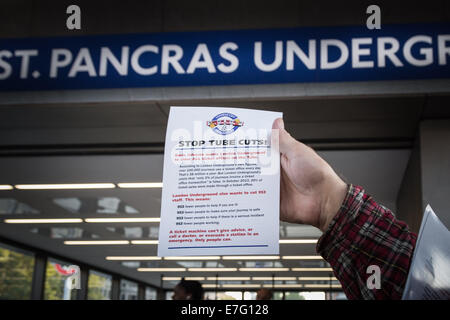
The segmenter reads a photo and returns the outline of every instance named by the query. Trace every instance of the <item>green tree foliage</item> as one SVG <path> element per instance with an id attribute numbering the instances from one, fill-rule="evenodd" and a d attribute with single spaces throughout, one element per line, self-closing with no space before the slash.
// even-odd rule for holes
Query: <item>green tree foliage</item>
<path id="1" fill-rule="evenodd" d="M 62 300 L 64 297 L 64 291 L 65 281 L 67 276 L 62 275 L 56 270 L 54 262 L 48 262 L 46 269 L 45 283 L 44 294 L 44 299 L 49 300 Z M 71 290 L 71 298 L 72 300 L 76 298 L 76 290 Z"/>
<path id="2" fill-rule="evenodd" d="M 88 299 L 91 300 L 106 300 L 110 299 L 111 281 L 109 278 L 99 275 L 95 273 L 90 273 L 88 283 Z"/>
<path id="3" fill-rule="evenodd" d="M 286 292 L 285 295 L 285 300 L 305 300 L 305 297 L 300 293 L 302 292 Z"/>
<path id="4" fill-rule="evenodd" d="M 59 274 L 55 268 L 53 263 L 47 262 L 45 281 L 44 298 L 47 300 L 62 300 L 64 291 L 64 278 Z"/>
<path id="5" fill-rule="evenodd" d="M 23 299 L 30 299 L 31 293 L 31 287 L 34 265 L 34 257 L 4 248 L 0 247 L 0 299 L 12 299 L 16 300 Z"/>

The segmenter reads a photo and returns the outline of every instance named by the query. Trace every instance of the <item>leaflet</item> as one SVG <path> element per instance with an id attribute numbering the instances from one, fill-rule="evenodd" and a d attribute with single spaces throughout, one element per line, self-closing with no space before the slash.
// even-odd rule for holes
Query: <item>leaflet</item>
<path id="1" fill-rule="evenodd" d="M 166 134 L 160 228 L 159 235 L 158 256 L 227 255 L 279 254 L 280 157 L 278 146 L 278 131 L 271 128 L 275 119 L 282 117 L 282 113 L 238 108 L 196 107 L 171 107 Z"/>
<path id="2" fill-rule="evenodd" d="M 429 204 L 426 208 L 419 233 L 407 281 L 402 299 L 405 300 L 450 300 L 450 232 L 435 214 Z"/>

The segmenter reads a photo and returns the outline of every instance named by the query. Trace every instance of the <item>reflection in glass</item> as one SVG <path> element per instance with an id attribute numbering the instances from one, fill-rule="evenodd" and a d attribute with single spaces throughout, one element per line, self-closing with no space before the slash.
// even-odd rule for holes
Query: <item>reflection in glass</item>
<path id="1" fill-rule="evenodd" d="M 298 260 L 296 261 L 295 262 L 295 267 L 318 268 L 328 268 L 331 266 L 324 260 Z"/>
<path id="2" fill-rule="evenodd" d="M 153 238 L 158 239 L 159 235 L 159 227 L 149 227 L 149 232 L 148 236 L 149 238 Z"/>
<path id="3" fill-rule="evenodd" d="M 84 231 L 80 228 L 65 228 L 57 227 L 55 228 L 51 228 L 51 238 L 55 239 L 58 238 L 81 238 Z"/>
<path id="4" fill-rule="evenodd" d="M 314 291 L 310 292 L 299 292 L 299 293 L 304 299 L 305 300 L 325 300 L 325 292 L 321 291 Z"/>
<path id="5" fill-rule="evenodd" d="M 256 294 L 258 293 L 254 292 L 245 291 L 244 294 L 244 300 L 256 300 Z"/>
<path id="6" fill-rule="evenodd" d="M 281 222 L 280 225 L 280 238 L 319 238 L 322 234 L 323 233 L 319 229 L 312 226 L 306 225 L 290 224 L 292 223 Z"/>
<path id="7" fill-rule="evenodd" d="M 222 292 L 206 291 L 204 295 L 204 299 L 207 300 L 242 300 L 243 294 L 242 296 L 243 293 L 239 291 L 230 291 Z M 244 293 L 251 294 L 250 292 L 246 292 Z M 255 294 L 254 292 L 255 296 L 256 298 L 256 292 Z M 251 299 L 246 299 L 249 300 Z"/>
<path id="8" fill-rule="evenodd" d="M 0 244 L 0 300 L 5 299 L 12 299 L 16 300 L 21 299 L 30 299 L 32 278 L 34 265 L 34 258 L 32 254 L 23 251 L 6 245 Z"/>
<path id="9" fill-rule="evenodd" d="M 120 300 L 137 300 L 138 292 L 138 285 L 137 283 L 122 279 L 120 282 Z"/>
<path id="10" fill-rule="evenodd" d="M 142 238 L 144 230 L 144 228 L 140 227 L 109 227 L 105 228 L 110 232 L 113 232 L 130 239 Z"/>
<path id="11" fill-rule="evenodd" d="M 141 264 L 140 262 L 132 261 L 124 261 L 120 263 L 122 264 L 121 265 L 125 267 L 134 269 L 139 268 Z"/>
<path id="12" fill-rule="evenodd" d="M 157 298 L 157 293 L 156 289 L 148 287 L 146 287 L 145 292 L 145 300 L 156 300 Z"/>
<path id="13" fill-rule="evenodd" d="M 273 300 L 283 300 L 283 292 L 281 291 L 277 291 L 273 292 Z"/>
<path id="14" fill-rule="evenodd" d="M 345 294 L 344 292 L 332 292 L 330 293 L 329 293 L 331 300 L 348 300 L 348 299 Z"/>
<path id="15" fill-rule="evenodd" d="M 177 264 L 183 267 L 188 268 L 200 268 L 204 267 L 209 268 L 220 268 L 225 266 L 221 263 L 217 261 L 177 261 Z"/>
<path id="16" fill-rule="evenodd" d="M 88 286 L 88 300 L 110 300 L 111 298 L 112 277 L 106 274 L 102 273 L 92 270 L 89 271 Z"/>
<path id="17" fill-rule="evenodd" d="M 325 300 L 325 292 L 321 291 L 314 291 L 310 292 L 302 291 L 288 291 L 284 292 L 284 299 L 287 300 Z"/>
<path id="18" fill-rule="evenodd" d="M 99 238 L 99 236 L 92 233 L 82 228 L 74 227 L 35 227 L 30 229 L 30 232 L 51 238 L 52 239 L 79 239 L 83 238 L 90 239 Z"/>
<path id="19" fill-rule="evenodd" d="M 238 265 L 245 267 L 263 268 L 270 267 L 284 267 L 284 265 L 279 261 L 237 261 Z"/>
<path id="20" fill-rule="evenodd" d="M 205 291 L 204 294 L 204 299 L 207 300 L 216 300 L 216 293 L 213 291 Z"/>
<path id="21" fill-rule="evenodd" d="M 0 214 L 39 214 L 39 211 L 24 203 L 20 202 L 15 199 L 9 198 L 0 198 Z"/>
<path id="22" fill-rule="evenodd" d="M 177 264 L 183 267 L 188 268 L 199 268 L 203 267 L 203 262 L 201 261 L 177 261 Z"/>
<path id="23" fill-rule="evenodd" d="M 140 212 L 138 210 L 120 200 L 119 198 L 115 197 L 87 198 L 76 198 L 73 197 L 69 198 L 56 198 L 52 201 L 57 205 L 73 213 L 93 213 L 116 214 L 122 213 L 131 214 L 137 214 Z"/>
<path id="24" fill-rule="evenodd" d="M 158 235 L 159 227 L 145 227 L 137 226 L 129 227 L 125 227 L 119 226 L 121 227 L 106 227 L 106 228 L 109 232 L 113 232 L 118 234 L 128 239 L 137 239 L 141 238 L 158 239 Z"/>
<path id="25" fill-rule="evenodd" d="M 76 299 L 76 290 L 70 288 L 69 282 L 71 281 L 70 276 L 73 271 L 71 267 L 70 269 L 71 264 L 51 259 L 49 259 L 47 263 L 45 280 L 44 295 L 44 299 L 49 300 L 72 300 Z"/>
<path id="26" fill-rule="evenodd" d="M 218 292 L 217 295 L 217 300 L 242 300 L 242 292 L 240 291 L 226 291 L 224 292 Z"/>
<path id="27" fill-rule="evenodd" d="M 284 293 L 284 300 L 305 300 L 305 297 L 299 292 L 293 292 L 287 291 L 285 292 Z"/>

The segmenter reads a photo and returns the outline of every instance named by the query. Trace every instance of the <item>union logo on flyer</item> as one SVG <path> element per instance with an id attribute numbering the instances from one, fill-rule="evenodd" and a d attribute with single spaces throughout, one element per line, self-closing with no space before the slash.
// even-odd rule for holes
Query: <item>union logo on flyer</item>
<path id="1" fill-rule="evenodd" d="M 211 121 L 207 121 L 207 126 L 208 126 L 213 129 L 213 131 L 217 133 L 222 135 L 226 135 L 232 133 L 238 129 L 240 127 L 244 125 L 236 115 L 229 113 L 223 113 L 216 115 Z"/>

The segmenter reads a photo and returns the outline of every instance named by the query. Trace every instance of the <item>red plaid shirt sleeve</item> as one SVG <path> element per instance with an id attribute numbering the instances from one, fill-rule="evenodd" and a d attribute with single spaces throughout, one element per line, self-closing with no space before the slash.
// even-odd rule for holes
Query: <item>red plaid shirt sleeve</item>
<path id="1" fill-rule="evenodd" d="M 390 210 L 376 203 L 370 195 L 366 194 L 362 187 L 350 185 L 346 196 L 338 212 L 317 244 L 317 251 L 332 267 L 336 277 L 340 282 L 345 293 L 349 299 L 401 299 L 416 241 L 417 235 L 409 231 L 408 227 L 404 222 L 397 220 Z M 372 272 L 367 273 L 367 267 L 374 264 L 380 268 L 381 289 L 369 289 L 367 285 L 367 278 L 371 276 Z"/>

